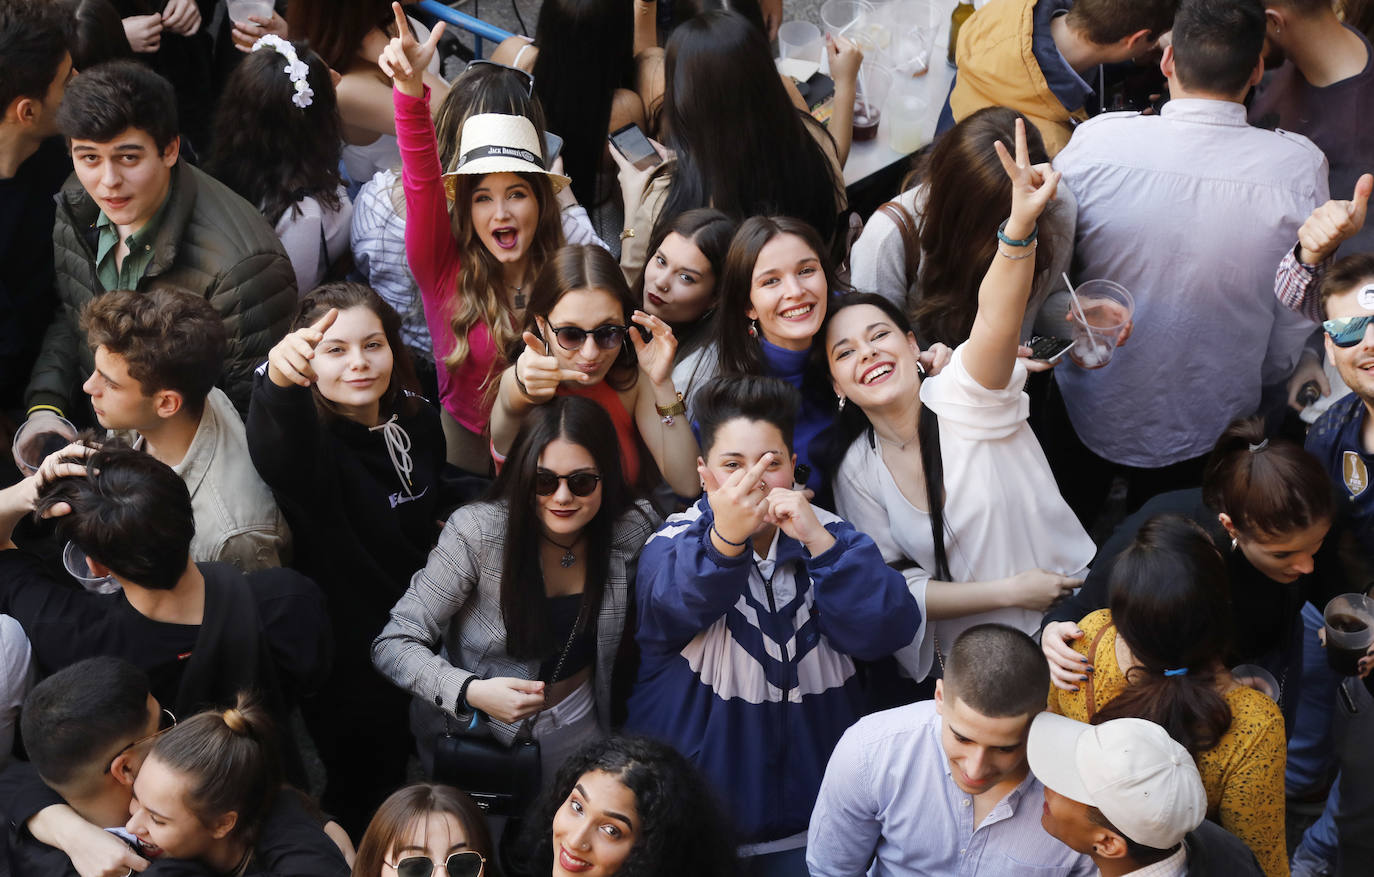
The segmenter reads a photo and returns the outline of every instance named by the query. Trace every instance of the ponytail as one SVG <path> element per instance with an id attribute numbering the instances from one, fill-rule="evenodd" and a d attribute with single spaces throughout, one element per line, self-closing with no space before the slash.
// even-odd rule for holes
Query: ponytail
<path id="1" fill-rule="evenodd" d="M 1231 725 L 1231 710 L 1217 689 L 1217 677 L 1232 634 L 1226 566 L 1207 533 L 1193 521 L 1178 515 L 1159 515 L 1147 521 L 1113 565 L 1109 581 L 1109 603 L 1114 623 L 1139 665 L 1126 673 L 1129 686 L 1093 717 L 1094 724 L 1122 717 L 1142 718 L 1159 724 L 1194 756 L 1215 747 Z"/>
<path id="2" fill-rule="evenodd" d="M 1272 540 L 1331 520 L 1334 515 L 1334 499 L 1329 477 L 1318 460 L 1296 443 L 1283 439 L 1265 437 L 1263 419 L 1256 417 L 1233 421 L 1222 434 L 1209 458 L 1204 472 L 1203 497 L 1210 510 L 1228 515 L 1239 532 L 1262 541 Z"/>
<path id="3" fill-rule="evenodd" d="M 274 802 L 282 780 L 275 728 L 266 710 L 242 692 L 233 708 L 200 713 L 162 734 L 157 740 L 148 756 L 185 775 L 189 781 L 184 796 L 188 807 L 204 825 L 210 826 L 226 813 L 233 812 L 238 816 L 229 836 L 251 843 L 259 825 Z"/>

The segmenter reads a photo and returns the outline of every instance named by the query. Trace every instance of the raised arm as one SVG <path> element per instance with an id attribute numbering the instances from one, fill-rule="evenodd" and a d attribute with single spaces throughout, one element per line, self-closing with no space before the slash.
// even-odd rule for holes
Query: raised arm
<path id="1" fill-rule="evenodd" d="M 1053 198 L 1060 178 L 1060 173 L 1044 165 L 1032 167 L 1029 160 L 1023 119 L 1016 120 L 1016 152 L 1014 160 L 1002 142 L 995 142 L 994 147 L 1012 184 L 1011 214 L 1002 231 L 1003 239 L 979 289 L 979 307 L 964 354 L 966 369 L 979 384 L 988 389 L 1004 389 L 1010 380 L 1018 353 L 1020 330 L 1035 274 L 1034 243 L 1038 218 Z M 1023 245 L 1008 244 L 1006 240 L 1030 242 Z"/>
<path id="2" fill-rule="evenodd" d="M 501 375 L 496 403 L 493 407 L 490 424 L 492 445 L 498 454 L 507 454 L 525 417 L 535 406 L 551 401 L 562 381 L 585 383 L 588 376 L 580 371 L 561 368 L 545 342 L 528 329 L 522 334 L 526 347 L 514 364 Z"/>
<path id="3" fill-rule="evenodd" d="M 651 331 L 651 339 L 647 344 L 634 326 L 628 331 L 636 352 L 640 370 L 634 412 L 637 428 L 664 479 L 676 494 L 683 497 L 694 497 L 699 494 L 700 484 L 695 463 L 700 452 L 672 379 L 672 368 L 677 345 L 670 326 L 658 318 L 637 310 L 632 316 L 632 323 Z"/>

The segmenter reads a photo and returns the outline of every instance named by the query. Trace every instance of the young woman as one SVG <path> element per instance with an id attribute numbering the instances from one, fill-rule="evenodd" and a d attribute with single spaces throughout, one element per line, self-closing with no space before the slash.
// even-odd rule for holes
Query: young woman
<path id="1" fill-rule="evenodd" d="M 529 873 L 559 877 L 581 874 L 627 877 L 731 877 L 738 873 L 730 829 L 721 815 L 721 806 L 693 765 L 669 745 L 645 738 L 613 736 L 588 745 L 567 760 L 528 820 Z"/>
<path id="2" fill-rule="evenodd" d="M 352 205 L 339 175 L 340 121 L 330 70 L 319 56 L 303 43 L 290 43 L 272 34 L 258 40 L 251 55 L 238 63 L 221 96 L 215 122 L 214 148 L 206 167 L 210 173 L 258 208 L 274 227 L 295 270 L 298 294 L 305 295 L 319 284 L 348 249 Z"/>
<path id="3" fill-rule="evenodd" d="M 331 69 L 342 75 L 336 89 L 344 139 L 343 162 L 349 178 L 358 184 L 371 178 L 377 171 L 396 166 L 400 161 L 393 116 L 390 79 L 378 66 L 379 56 L 392 37 L 413 34 L 422 43 L 432 35 L 421 23 L 400 14 L 400 26 L 388 0 L 290 0 L 286 20 L 291 38 L 308 43 Z M 449 89 L 439 74 L 439 59 L 432 54 L 416 74 L 440 101 Z M 442 23 L 435 31 L 442 32 Z"/>
<path id="4" fill-rule="evenodd" d="M 829 755 L 843 732 L 859 718 L 862 695 L 854 660 L 873 661 L 910 645 L 919 627 L 919 612 L 901 574 L 888 567 L 872 540 L 846 522 L 814 506 L 794 484 L 797 392 L 780 379 L 755 376 L 724 376 L 711 380 L 698 393 L 696 415 L 703 442 L 697 469 L 707 494 L 686 511 L 670 517 L 645 547 L 637 578 L 639 675 L 628 705 L 626 727 L 669 742 L 692 759 L 731 806 L 740 841 L 750 846 L 753 873 L 804 873 L 807 826 Z"/>
<path id="5" fill-rule="evenodd" d="M 431 784 L 415 784 L 400 789 L 387 798 L 377 810 L 360 842 L 350 877 L 430 877 L 443 867 L 448 877 L 488 877 L 497 873 L 494 844 L 483 812 L 467 794 L 450 786 Z"/>
<path id="6" fill-rule="evenodd" d="M 1248 845 L 1268 876 L 1289 873 L 1284 838 L 1284 723 L 1276 703 L 1265 695 L 1235 682 L 1223 661 L 1230 645 L 1231 617 L 1225 563 L 1206 533 L 1196 523 L 1180 516 L 1162 515 L 1147 521 L 1115 562 L 1110 578 L 1110 608 L 1087 615 L 1079 624 L 1084 634 L 1074 647 L 1092 665 L 1091 681 L 1074 693 L 1051 687 L 1049 709 L 1080 721 L 1099 722 L 1122 717 L 1143 718 L 1158 723 L 1194 755 L 1207 792 L 1209 815 Z"/>
<path id="7" fill-rule="evenodd" d="M 939 374 L 923 380 L 917 342 L 901 312 L 890 301 L 873 294 L 848 295 L 835 303 L 824 333 L 824 350 L 840 409 L 834 486 L 837 511 L 874 538 L 887 562 L 903 566 L 922 607 L 925 628 L 916 647 L 898 658 L 913 679 L 925 679 L 943 660 L 943 652 L 964 629 L 986 621 L 1004 622 L 1034 635 L 1044 609 L 1076 587 L 1094 554 L 1094 545 L 1058 492 L 1044 454 L 1026 422 L 1025 369 L 1017 358 L 1022 319 L 1034 274 L 1031 245 L 1001 245 L 980 286 L 978 315 L 970 335 Z M 1034 237 L 1038 218 L 1054 197 L 1058 172 L 1043 175 L 1030 165 L 1023 122 L 1016 121 L 1016 160 L 998 142 L 994 144 L 1011 184 L 1011 211 L 1005 232 L 1016 241 Z"/>
<path id="8" fill-rule="evenodd" d="M 680 496 L 695 496 L 700 488 L 692 464 L 698 450 L 671 375 L 677 342 L 667 322 L 638 310 L 615 260 L 598 246 L 565 246 L 539 274 L 525 317 L 524 348 L 501 378 L 491 423 L 492 449 L 497 456 L 506 453 L 517 430 L 532 411 L 561 395 L 579 395 L 593 400 L 610 415 L 618 439 L 628 481 L 639 486 L 649 486 L 639 454 L 642 441 L 666 482 Z"/>
<path id="9" fill-rule="evenodd" d="M 542 136 L 524 116 L 478 114 L 462 124 L 457 166 L 444 174 L 429 116 L 426 87 L 417 73 L 434 53 L 442 26 L 422 45 L 406 35 L 392 40 L 379 60 L 395 83 L 395 119 L 404 154 L 403 171 L 407 216 L 405 232 L 408 261 L 421 292 L 439 371 L 440 400 L 444 410 L 449 460 L 468 471 L 484 475 L 489 469 L 487 430 L 490 413 L 489 390 L 501 352 L 511 348 L 535 278 L 563 240 L 556 194 L 569 180 L 544 167 Z M 450 207 L 445 185 L 452 183 Z"/>
<path id="10" fill-rule="evenodd" d="M 903 182 L 903 193 L 873 214 L 851 251 L 851 282 L 857 290 L 881 294 L 911 316 L 920 344 L 942 343 L 954 348 L 968 339 L 978 309 L 980 284 L 997 254 L 997 228 L 1005 217 L 1001 209 L 1010 198 L 1011 184 L 992 147 L 993 142 L 1014 143 L 1017 112 L 994 106 L 974 113 L 941 137 Z M 1019 337 L 1028 340 L 1050 290 L 1060 287 L 1072 253 L 1077 204 L 1067 187 L 1059 187 L 1055 199 L 1039 220 L 1034 280 Z M 1048 310 L 1040 334 L 1065 336 L 1067 304 Z M 1027 132 L 1028 159 L 1035 166 L 1049 162 L 1039 132 L 1032 126 Z"/>
<path id="11" fill-rule="evenodd" d="M 661 236 L 649 242 L 650 257 L 633 289 L 635 298 L 645 312 L 661 319 L 670 325 L 678 342 L 677 359 L 681 359 L 704 344 L 709 333 L 704 331 L 717 304 L 718 285 L 731 239 L 738 225 L 723 212 L 710 208 L 698 208 L 681 214 L 661 230 Z"/>
<path id="12" fill-rule="evenodd" d="M 267 366 L 256 375 L 247 424 L 248 447 L 257 470 L 272 490 L 294 533 L 294 566 L 314 580 L 327 595 L 336 649 L 333 672 L 321 691 L 302 708 L 329 774 L 323 805 L 353 832 L 360 831 L 377 802 L 403 781 L 408 734 L 404 697 L 373 672 L 368 657 L 371 643 L 433 544 L 443 511 L 458 499 L 439 477 L 444 463 L 444 441 L 436 412 L 410 390 L 415 381 L 399 333 L 399 316 L 370 289 L 359 284 L 333 283 L 318 288 L 302 300 L 291 332 L 270 351 Z M 368 752 L 368 771 L 356 771 L 358 752 Z"/>
<path id="13" fill-rule="evenodd" d="M 821 362 L 810 354 L 835 295 L 842 287 L 825 255 L 825 249 L 815 230 L 802 221 L 786 217 L 752 217 L 741 224 L 731 243 L 718 286 L 719 306 L 708 330 L 709 343 L 679 360 L 673 371 L 673 382 L 686 396 L 689 411 L 695 419 L 694 393 L 715 374 L 765 375 L 782 378 L 802 393 L 802 402 L 794 444 L 801 467 L 797 481 L 817 491 L 823 505 L 830 506 L 825 490 L 829 474 L 821 469 L 823 436 L 834 421 L 835 405 Z"/>
<path id="14" fill-rule="evenodd" d="M 667 45 L 663 113 L 667 149 L 676 157 L 660 166 L 647 181 L 613 151 L 620 166 L 626 217 L 621 262 L 628 276 L 637 276 L 647 257 L 646 245 L 659 229 L 688 209 L 711 206 L 739 219 L 763 213 L 779 213 L 804 219 L 819 231 L 826 253 L 837 231 L 837 216 L 846 205 L 842 169 L 848 150 L 855 82 L 862 53 L 845 39 L 831 53 L 831 72 L 836 81 L 836 102 L 829 132 L 791 101 L 775 68 L 765 34 L 735 12 L 712 11 L 678 25 Z"/>
<path id="15" fill-rule="evenodd" d="M 378 671 L 416 697 L 414 729 L 422 763 L 432 771 L 434 739 L 449 720 L 468 725 L 475 711 L 484 714 L 493 736 L 509 745 L 518 735 L 532 735 L 540 744 L 541 764 L 546 783 L 571 752 L 609 730 L 612 668 L 624 629 L 629 584 L 626 571 L 658 521 L 649 506 L 633 502 L 621 473 L 621 461 L 611 421 L 597 405 L 580 398 L 558 398 L 531 413 L 486 501 L 461 507 L 449 519 L 433 552 L 396 606 L 371 651 Z"/>
<path id="16" fill-rule="evenodd" d="M 134 780 L 127 831 L 138 839 L 147 858 L 192 860 L 217 875 L 299 875 L 303 877 L 343 877 L 349 872 L 342 849 L 327 835 L 318 818 L 308 812 L 299 793 L 282 787 L 276 732 L 265 712 L 242 694 L 233 708 L 201 713 L 158 734 Z"/>

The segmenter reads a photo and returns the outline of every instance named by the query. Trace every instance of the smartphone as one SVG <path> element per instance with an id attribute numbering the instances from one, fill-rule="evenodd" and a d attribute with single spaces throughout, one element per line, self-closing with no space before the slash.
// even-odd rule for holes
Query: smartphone
<path id="1" fill-rule="evenodd" d="M 558 135 L 547 131 L 544 133 L 545 149 L 545 168 L 549 170 L 560 153 L 564 140 Z"/>
<path id="2" fill-rule="evenodd" d="M 610 134 L 609 139 L 613 146 L 638 169 L 643 170 L 653 167 L 661 163 L 662 159 L 643 131 L 633 122 Z"/>
<path id="3" fill-rule="evenodd" d="M 1073 345 L 1073 341 L 1051 336 L 1034 336 L 1028 345 L 1032 351 L 1031 358 L 1048 362 L 1055 362 Z"/>

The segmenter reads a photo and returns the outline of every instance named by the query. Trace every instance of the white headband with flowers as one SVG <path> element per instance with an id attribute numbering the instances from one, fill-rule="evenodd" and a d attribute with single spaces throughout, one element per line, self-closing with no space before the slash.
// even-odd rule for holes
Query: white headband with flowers
<path id="1" fill-rule="evenodd" d="M 284 56 L 288 64 L 283 68 L 283 72 L 287 73 L 293 83 L 295 92 L 292 97 L 293 104 L 302 109 L 309 107 L 313 100 L 313 91 L 308 82 L 309 67 L 299 59 L 293 46 L 281 37 L 273 34 L 267 34 L 258 39 L 251 48 L 254 53 L 262 48 L 269 48 Z"/>

